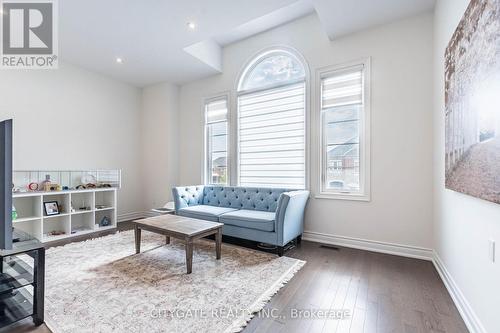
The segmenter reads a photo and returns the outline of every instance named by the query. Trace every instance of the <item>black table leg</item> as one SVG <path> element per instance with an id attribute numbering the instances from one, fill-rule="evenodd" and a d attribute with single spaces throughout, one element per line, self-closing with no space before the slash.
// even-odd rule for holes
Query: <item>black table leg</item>
<path id="1" fill-rule="evenodd" d="M 45 263 L 45 249 L 41 247 L 36 253 L 35 259 L 34 276 L 34 280 L 36 283 L 34 292 L 33 317 L 33 321 L 35 325 L 40 326 L 44 321 L 44 297 Z"/>
<path id="2" fill-rule="evenodd" d="M 134 230 L 135 234 L 135 240 L 136 254 L 140 253 L 140 249 L 141 235 L 141 230 L 142 229 L 138 228 L 137 223 Z"/>

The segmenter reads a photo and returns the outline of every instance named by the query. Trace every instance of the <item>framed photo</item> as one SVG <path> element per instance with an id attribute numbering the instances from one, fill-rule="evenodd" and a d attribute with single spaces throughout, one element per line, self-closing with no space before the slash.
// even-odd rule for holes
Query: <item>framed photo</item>
<path id="1" fill-rule="evenodd" d="M 44 202 L 44 206 L 45 212 L 47 216 L 57 215 L 60 214 L 59 209 L 58 202 L 56 201 L 52 201 L 48 202 Z"/>

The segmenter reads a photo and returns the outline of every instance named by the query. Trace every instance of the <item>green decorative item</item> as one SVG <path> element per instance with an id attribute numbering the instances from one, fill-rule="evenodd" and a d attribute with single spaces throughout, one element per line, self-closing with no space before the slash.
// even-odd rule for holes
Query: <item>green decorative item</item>
<path id="1" fill-rule="evenodd" d="M 16 209 L 15 206 L 12 206 L 12 220 L 16 220 L 18 218 L 18 214 Z"/>

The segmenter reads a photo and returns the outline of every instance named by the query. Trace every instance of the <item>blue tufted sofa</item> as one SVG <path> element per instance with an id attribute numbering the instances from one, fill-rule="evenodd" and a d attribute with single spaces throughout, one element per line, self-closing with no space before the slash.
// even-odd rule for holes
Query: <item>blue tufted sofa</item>
<path id="1" fill-rule="evenodd" d="M 199 186 L 173 187 L 173 193 L 176 214 L 187 217 L 214 221 L 224 223 L 223 234 L 231 236 L 276 245 L 278 249 L 278 254 L 282 256 L 284 246 L 289 242 L 297 238 L 299 242 L 303 231 L 303 220 L 305 207 L 310 193 L 304 190 L 289 190 L 281 188 L 261 188 L 239 187 L 205 186 Z"/>

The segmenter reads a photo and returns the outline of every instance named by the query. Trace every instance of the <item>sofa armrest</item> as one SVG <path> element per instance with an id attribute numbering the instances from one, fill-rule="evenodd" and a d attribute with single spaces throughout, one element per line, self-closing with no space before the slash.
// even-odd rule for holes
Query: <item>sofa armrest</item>
<path id="1" fill-rule="evenodd" d="M 279 199 L 275 217 L 276 225 L 276 231 L 278 235 L 278 242 L 280 246 L 283 246 L 295 238 L 303 233 L 304 225 L 304 212 L 309 196 L 309 191 L 303 190 L 298 191 L 283 192 Z"/>
<path id="2" fill-rule="evenodd" d="M 197 186 L 184 186 L 176 187 L 172 188 L 172 191 L 175 207 L 176 214 L 181 209 L 187 207 L 202 204 L 203 200 L 204 185 L 199 185 Z"/>

